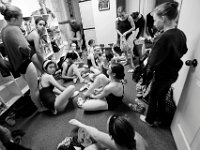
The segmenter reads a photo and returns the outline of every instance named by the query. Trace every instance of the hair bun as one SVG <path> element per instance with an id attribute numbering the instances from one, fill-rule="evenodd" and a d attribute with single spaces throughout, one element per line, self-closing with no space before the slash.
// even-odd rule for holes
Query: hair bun
<path id="1" fill-rule="evenodd" d="M 178 2 L 175 1 L 171 3 L 171 7 L 174 7 L 172 8 L 177 9 L 178 5 L 179 5 Z"/>
<path id="2" fill-rule="evenodd" d="M 0 11 L 3 16 L 7 8 L 5 7 L 7 6 L 1 3 L 0 4 Z"/>

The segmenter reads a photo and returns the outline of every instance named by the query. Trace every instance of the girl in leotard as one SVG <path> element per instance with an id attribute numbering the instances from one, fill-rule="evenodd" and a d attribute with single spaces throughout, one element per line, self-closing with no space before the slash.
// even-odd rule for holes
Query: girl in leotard
<path id="1" fill-rule="evenodd" d="M 40 89 L 40 96 L 41 100 L 45 107 L 46 107 L 54 113 L 52 114 L 56 114 L 59 110 L 59 112 L 63 111 L 68 103 L 70 98 L 73 96 L 75 88 L 74 85 L 69 85 L 67 88 L 62 86 L 56 81 L 52 75 L 55 73 L 56 69 L 56 63 L 50 60 L 46 60 L 43 64 L 43 68 L 45 72 L 42 76 L 41 75 L 39 87 Z M 58 88 L 57 89 L 55 92 L 54 88 Z"/>
<path id="2" fill-rule="evenodd" d="M 42 17 L 38 17 L 35 21 L 36 29 L 32 30 L 27 36 L 27 41 L 28 41 L 31 48 L 31 59 L 34 64 L 40 72 L 43 72 L 42 68 L 42 64 L 44 60 L 44 56 L 41 42 L 42 36 L 44 35 L 45 31 L 46 22 Z"/>
<path id="3" fill-rule="evenodd" d="M 121 82 L 125 75 L 124 72 L 124 66 L 119 63 L 112 63 L 109 67 L 107 72 L 109 76 L 109 78 L 108 78 L 103 74 L 98 75 L 95 79 L 93 84 L 91 84 L 88 90 L 85 94 L 84 94 L 86 98 L 90 98 L 85 101 L 79 98 L 79 99 L 77 104 L 83 109 L 87 111 L 109 110 L 113 109 L 117 107 L 122 104 L 122 100 L 124 96 L 124 86 L 122 82 Z"/>

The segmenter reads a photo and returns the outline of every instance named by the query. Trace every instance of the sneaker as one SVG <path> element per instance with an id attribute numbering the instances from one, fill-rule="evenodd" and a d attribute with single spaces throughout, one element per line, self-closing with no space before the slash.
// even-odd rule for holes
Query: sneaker
<path id="1" fill-rule="evenodd" d="M 148 123 L 146 120 L 146 116 L 142 115 L 140 115 L 140 120 L 148 125 L 148 126 L 153 127 L 155 125 L 152 123 Z"/>
<path id="2" fill-rule="evenodd" d="M 73 98 L 79 95 L 79 91 L 75 91 L 73 95 L 70 97 Z"/>

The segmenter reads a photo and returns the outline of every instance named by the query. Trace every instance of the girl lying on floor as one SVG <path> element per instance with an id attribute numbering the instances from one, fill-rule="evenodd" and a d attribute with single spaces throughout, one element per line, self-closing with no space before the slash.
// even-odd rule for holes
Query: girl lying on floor
<path id="1" fill-rule="evenodd" d="M 78 103 L 77 101 L 78 106 L 87 111 L 109 110 L 113 109 L 122 104 L 122 100 L 124 96 L 124 86 L 122 82 L 122 79 L 123 81 L 125 75 L 124 72 L 124 66 L 119 63 L 112 63 L 109 67 L 107 72 L 109 76 L 109 78 L 108 78 L 103 74 L 98 75 L 90 86 L 88 90 L 84 95 L 85 95 L 86 100 L 84 100 L 80 98 L 78 98 Z"/>
<path id="2" fill-rule="evenodd" d="M 75 88 L 74 85 L 69 85 L 67 88 L 62 86 L 54 79 L 53 74 L 55 73 L 56 69 L 56 63 L 50 60 L 46 60 L 43 64 L 43 69 L 45 72 L 45 73 L 41 75 L 40 81 L 39 84 L 40 94 L 40 98 L 44 106 L 48 108 L 53 114 L 57 114 L 58 110 L 59 112 L 64 111 L 64 110 L 69 101 L 69 99 L 77 95 L 77 92 L 74 92 Z M 56 88 L 56 90 L 53 89 Z"/>
<path id="3" fill-rule="evenodd" d="M 146 142 L 141 135 L 136 132 L 135 131 L 133 127 L 126 117 L 123 116 L 113 115 L 108 118 L 107 125 L 108 134 L 101 131 L 91 126 L 82 123 L 75 119 L 70 120 L 69 123 L 83 129 L 84 131 L 88 133 L 95 142 L 87 147 L 86 146 L 84 150 L 103 150 L 107 149 L 112 150 L 146 150 L 147 144 Z M 67 142 L 65 143 L 63 142 L 58 148 L 62 146 L 63 145 L 67 144 Z"/>

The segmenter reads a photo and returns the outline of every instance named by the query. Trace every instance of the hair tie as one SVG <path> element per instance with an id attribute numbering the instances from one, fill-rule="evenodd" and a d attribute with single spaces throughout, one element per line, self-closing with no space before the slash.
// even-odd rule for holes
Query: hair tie
<path id="1" fill-rule="evenodd" d="M 42 67 L 45 72 L 47 70 L 45 69 L 48 63 L 52 61 L 53 60 L 45 60 L 43 63 Z"/>

